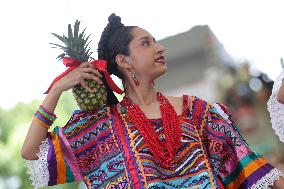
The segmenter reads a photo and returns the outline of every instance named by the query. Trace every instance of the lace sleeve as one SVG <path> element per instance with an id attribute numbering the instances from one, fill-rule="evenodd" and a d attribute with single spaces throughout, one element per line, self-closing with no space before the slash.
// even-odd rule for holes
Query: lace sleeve
<path id="1" fill-rule="evenodd" d="M 30 176 L 29 178 L 31 179 L 32 183 L 32 185 L 36 188 L 45 187 L 43 186 L 48 186 L 49 176 L 48 165 L 47 158 L 49 146 L 48 141 L 48 139 L 45 139 L 40 146 L 40 151 L 37 155 L 39 159 L 37 160 L 26 160 L 27 172 Z"/>
<path id="2" fill-rule="evenodd" d="M 272 127 L 275 131 L 276 135 L 278 135 L 281 142 L 282 141 L 284 144 L 284 105 L 278 102 L 277 99 L 277 95 L 283 80 L 284 76 L 284 70 L 277 78 L 274 83 L 271 96 L 267 104 L 268 112 L 269 110 L 272 126 Z"/>
<path id="3" fill-rule="evenodd" d="M 69 143 L 67 139 L 63 133 L 62 128 L 57 126 L 54 130 L 48 133 L 47 139 L 44 140 L 40 146 L 40 152 L 37 154 L 39 158 L 38 160 L 27 161 L 28 172 L 32 181 L 32 185 L 36 188 L 46 186 L 50 186 L 80 181 L 82 180 L 80 169 L 78 165 L 77 160 Z"/>

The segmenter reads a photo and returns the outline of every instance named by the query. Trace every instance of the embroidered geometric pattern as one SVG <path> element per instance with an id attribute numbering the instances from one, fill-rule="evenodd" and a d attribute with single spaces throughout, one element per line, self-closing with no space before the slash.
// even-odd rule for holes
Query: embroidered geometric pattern
<path id="1" fill-rule="evenodd" d="M 108 108 L 104 106 L 104 112 L 101 108 L 98 113 L 88 112 L 77 113 L 75 117 L 68 122 L 67 126 L 63 128 L 66 136 L 77 160 L 81 172 L 84 177 L 84 180 L 89 188 L 104 188 L 108 185 L 108 188 L 115 188 L 119 185 L 119 188 L 126 188 L 129 186 L 125 171 L 124 161 L 118 149 L 115 141 L 112 135 L 109 117 Z M 113 183 L 110 186 L 109 183 Z"/>
<path id="2" fill-rule="evenodd" d="M 216 188 L 218 182 L 214 182 L 212 177 L 210 180 L 209 166 L 208 168 L 206 162 L 206 155 L 201 149 L 201 148 L 198 136 L 199 135 L 194 124 L 193 125 L 194 120 L 186 120 L 187 117 L 195 117 L 186 115 L 188 110 L 187 107 L 188 99 L 184 95 L 183 108 L 184 108 L 183 113 L 180 117 L 180 123 L 182 130 L 182 136 L 181 140 L 182 144 L 180 148 L 176 157 L 174 166 L 170 168 L 164 168 L 159 166 L 159 162 L 155 159 L 145 143 L 144 144 L 143 138 L 137 129 L 134 124 L 128 121 L 128 132 L 133 142 L 132 148 L 136 150 L 139 156 L 140 162 L 143 168 L 143 175 L 145 175 L 149 188 L 165 188 L 170 189 L 195 187 L 200 188 Z M 162 119 L 157 119 L 152 121 L 152 123 L 155 127 L 156 132 L 157 132 L 163 141 L 163 134 Z M 126 112 L 127 111 L 120 111 L 125 113 L 121 116 L 126 120 L 130 120 Z"/>
<path id="3" fill-rule="evenodd" d="M 76 111 L 63 128 L 56 127 L 49 135 L 47 148 L 41 152 L 47 154 L 48 175 L 49 181 L 45 184 L 52 185 L 75 181 L 83 180 L 90 189 L 104 188 L 119 189 L 179 189 L 192 188 L 217 189 L 249 188 L 260 185 L 269 180 L 270 184 L 282 175 L 260 155 L 252 151 L 239 133 L 237 128 L 227 113 L 226 107 L 220 104 L 212 105 L 196 97 L 183 95 L 183 113 L 179 116 L 181 131 L 181 145 L 174 159 L 174 164 L 170 167 L 162 167 L 154 157 L 137 128 L 130 120 L 126 110 L 119 105 L 111 107 L 104 106 L 95 111 Z M 166 141 L 161 119 L 150 120 L 161 141 Z M 267 177 L 272 173 L 278 173 L 273 177 Z M 42 183 L 35 180 L 34 183 Z"/>

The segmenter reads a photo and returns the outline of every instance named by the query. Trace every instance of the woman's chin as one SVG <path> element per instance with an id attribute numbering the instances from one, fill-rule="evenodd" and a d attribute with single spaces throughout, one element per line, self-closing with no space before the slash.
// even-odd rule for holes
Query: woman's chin
<path id="1" fill-rule="evenodd" d="M 167 73 L 167 67 L 163 67 L 165 68 L 159 70 L 159 71 L 156 75 L 157 77 L 155 78 L 158 78 L 162 76 Z"/>
<path id="2" fill-rule="evenodd" d="M 162 66 L 162 71 L 163 71 L 162 75 L 166 73 L 167 71 L 167 67 L 166 64 L 163 68 Z"/>

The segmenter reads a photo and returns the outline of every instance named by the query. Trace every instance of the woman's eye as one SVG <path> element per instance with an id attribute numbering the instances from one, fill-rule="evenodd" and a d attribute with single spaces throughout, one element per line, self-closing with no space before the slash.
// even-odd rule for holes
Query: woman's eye
<path id="1" fill-rule="evenodd" d="M 144 41 L 142 45 L 145 46 L 149 46 L 151 44 L 147 41 Z"/>

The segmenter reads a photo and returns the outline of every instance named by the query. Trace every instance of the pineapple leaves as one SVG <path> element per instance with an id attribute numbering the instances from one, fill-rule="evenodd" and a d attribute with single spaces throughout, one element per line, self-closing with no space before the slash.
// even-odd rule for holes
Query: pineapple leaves
<path id="1" fill-rule="evenodd" d="M 57 58 L 58 60 L 62 60 L 65 56 L 67 54 L 64 53 L 60 54 Z"/>
<path id="2" fill-rule="evenodd" d="M 77 19 L 74 25 L 74 38 L 78 38 L 79 29 L 80 23 Z"/>
<path id="3" fill-rule="evenodd" d="M 72 30 L 72 25 L 68 23 L 68 38 L 64 35 L 61 36 L 57 34 L 53 33 L 51 34 L 54 36 L 60 41 L 64 44 L 62 45 L 57 44 L 53 43 L 49 43 L 54 46 L 51 48 L 58 48 L 60 49 L 64 52 L 58 56 L 57 59 L 63 59 L 64 57 L 68 57 L 80 60 L 81 61 L 87 61 L 92 57 L 90 57 L 92 53 L 90 48 L 89 46 L 91 42 L 89 39 L 91 35 L 86 36 L 85 32 L 86 28 L 85 27 L 81 33 L 80 30 L 80 21 L 76 20 Z"/>
<path id="4" fill-rule="evenodd" d="M 68 24 L 68 37 L 69 39 L 73 38 L 73 34 L 71 26 L 71 24 Z"/>
<path id="5" fill-rule="evenodd" d="M 58 44 L 51 43 L 49 44 L 54 45 L 53 48 L 57 48 L 58 47 L 62 49 L 63 48 L 67 48 L 63 46 Z"/>
<path id="6" fill-rule="evenodd" d="M 57 38 L 64 43 L 65 43 L 65 40 L 64 36 L 61 36 L 57 34 L 53 33 L 50 33 L 53 35 Z"/>
<path id="7" fill-rule="evenodd" d="M 80 33 L 78 38 L 80 39 L 84 39 L 85 35 L 85 32 L 86 28 L 82 31 L 81 35 Z"/>

